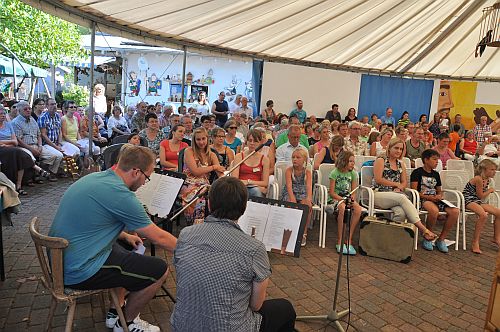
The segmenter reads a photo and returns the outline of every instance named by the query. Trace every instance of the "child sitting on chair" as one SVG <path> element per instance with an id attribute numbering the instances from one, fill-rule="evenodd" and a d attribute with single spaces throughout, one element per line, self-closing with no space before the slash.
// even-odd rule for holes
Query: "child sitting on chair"
<path id="1" fill-rule="evenodd" d="M 285 187 L 283 187 L 282 195 L 282 200 L 307 205 L 309 208 L 309 214 L 307 220 L 301 245 L 305 247 L 308 228 L 312 213 L 312 175 L 311 170 L 307 169 L 306 167 L 308 159 L 308 152 L 304 149 L 296 148 L 292 154 L 292 166 L 288 167 L 285 172 Z"/>
<path id="2" fill-rule="evenodd" d="M 463 190 L 463 194 L 466 208 L 474 212 L 478 217 L 475 228 L 472 243 L 472 251 L 477 254 L 481 254 L 480 245 L 480 236 L 489 214 L 493 214 L 495 217 L 494 228 L 494 236 L 492 243 L 498 248 L 500 245 L 500 209 L 484 202 L 490 194 L 495 192 L 495 188 L 489 188 L 490 180 L 495 176 L 497 168 L 496 163 L 489 159 L 485 159 L 479 163 L 476 172 L 477 175 L 468 182 Z"/>
<path id="3" fill-rule="evenodd" d="M 445 222 L 441 233 L 435 243 L 436 248 L 441 252 L 448 253 L 448 248 L 445 242 L 446 237 L 450 231 L 453 225 L 457 223 L 459 212 L 458 208 L 449 206 L 443 202 L 443 193 L 441 189 L 441 181 L 439 173 L 434 169 L 437 167 L 440 155 L 436 150 L 428 149 L 422 152 L 423 167 L 419 167 L 412 172 L 410 178 L 411 188 L 418 191 L 420 198 L 421 207 L 428 211 L 427 220 L 427 227 L 431 232 L 437 220 L 440 212 L 446 212 L 447 218 Z M 432 251 L 433 247 L 432 242 L 424 238 L 422 242 L 422 247 L 427 250 Z"/>
<path id="4" fill-rule="evenodd" d="M 329 175 L 330 181 L 330 187 L 329 192 L 333 202 L 326 207 L 326 212 L 333 214 L 336 210 L 338 213 L 337 219 L 338 223 L 338 239 L 336 247 L 337 252 L 342 251 L 343 254 L 356 255 L 356 251 L 352 244 L 352 237 L 360 218 L 362 210 L 361 206 L 356 201 L 356 193 L 351 194 L 352 205 L 351 224 L 346 243 L 341 244 L 344 219 L 345 205 L 344 198 L 353 190 L 358 187 L 358 174 L 354 171 L 355 159 L 354 155 L 351 151 L 344 150 L 338 155 L 336 167 Z"/>

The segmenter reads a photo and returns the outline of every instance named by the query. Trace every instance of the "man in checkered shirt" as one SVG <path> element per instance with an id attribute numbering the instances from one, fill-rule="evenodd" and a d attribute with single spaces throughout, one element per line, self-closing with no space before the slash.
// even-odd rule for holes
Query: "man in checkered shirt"
<path id="1" fill-rule="evenodd" d="M 491 133 L 491 128 L 487 123 L 487 117 L 485 116 L 481 116 L 480 121 L 480 123 L 476 125 L 473 129 L 474 137 L 479 146 L 480 145 L 485 141 L 485 135 L 486 131 Z"/>
<path id="2" fill-rule="evenodd" d="M 270 331 L 294 331 L 295 312 L 290 302 L 284 299 L 265 300 L 266 290 L 271 272 L 271 268 L 264 244 L 243 232 L 237 224 L 237 220 L 245 212 L 248 196 L 246 188 L 240 180 L 232 177 L 223 177 L 214 182 L 209 193 L 209 203 L 211 215 L 206 218 L 204 223 L 184 228 L 180 234 L 174 254 L 174 262 L 177 279 L 177 301 L 171 319 L 174 331 L 194 332 L 199 331 L 233 332 Z"/>

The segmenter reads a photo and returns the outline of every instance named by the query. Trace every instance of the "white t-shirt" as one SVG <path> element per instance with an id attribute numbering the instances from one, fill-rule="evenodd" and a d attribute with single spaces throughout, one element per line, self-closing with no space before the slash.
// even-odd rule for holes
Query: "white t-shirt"
<path id="1" fill-rule="evenodd" d="M 127 129 L 127 131 L 129 131 L 126 119 L 122 116 L 121 115 L 119 120 L 118 120 L 113 116 L 108 119 L 107 127 L 108 129 L 108 136 L 111 137 L 113 132 L 113 130 L 111 130 L 119 125 L 125 126 Z"/>
<path id="2" fill-rule="evenodd" d="M 199 113 L 202 115 L 207 115 L 210 113 L 211 107 L 209 103 L 208 102 L 205 104 L 200 104 L 197 102 L 196 101 L 193 105 L 193 107 L 195 107 L 198 113 Z"/>
<path id="3" fill-rule="evenodd" d="M 241 107 L 241 101 L 240 104 L 237 104 L 233 102 L 230 102 L 228 106 L 229 106 L 229 111 L 230 113 L 234 113 L 237 109 Z"/>

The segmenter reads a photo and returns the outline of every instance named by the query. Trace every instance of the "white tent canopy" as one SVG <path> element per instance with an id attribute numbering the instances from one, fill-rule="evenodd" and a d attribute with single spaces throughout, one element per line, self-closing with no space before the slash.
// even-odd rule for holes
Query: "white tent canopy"
<path id="1" fill-rule="evenodd" d="M 500 81 L 500 54 L 497 48 L 487 47 L 482 57 L 474 58 L 475 47 L 480 39 L 480 26 L 483 8 L 495 4 L 498 0 L 153 0 L 136 1 L 132 0 L 22 0 L 30 5 L 78 24 L 87 25 L 91 21 L 95 21 L 101 31 L 167 47 L 177 47 L 185 45 L 193 51 L 206 52 L 216 52 L 236 56 L 248 56 L 260 59 L 329 68 L 425 77 L 451 77 L 459 79 L 491 80 Z"/>

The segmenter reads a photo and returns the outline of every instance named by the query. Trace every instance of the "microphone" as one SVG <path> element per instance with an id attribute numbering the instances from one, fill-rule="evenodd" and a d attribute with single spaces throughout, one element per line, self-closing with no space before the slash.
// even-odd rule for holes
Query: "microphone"
<path id="1" fill-rule="evenodd" d="M 260 144 L 255 150 L 256 152 L 260 150 L 265 146 L 270 146 L 273 142 L 273 140 L 272 139 L 268 139 L 265 143 Z"/>

